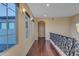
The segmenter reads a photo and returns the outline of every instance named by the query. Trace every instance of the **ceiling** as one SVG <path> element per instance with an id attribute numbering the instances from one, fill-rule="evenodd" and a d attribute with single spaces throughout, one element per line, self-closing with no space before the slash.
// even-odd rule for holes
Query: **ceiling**
<path id="1" fill-rule="evenodd" d="M 49 17 L 69 17 L 75 15 L 79 13 L 79 3 L 50 3 L 48 6 L 50 7 L 45 6 L 48 4 L 46 3 L 30 3 L 26 4 L 28 5 L 32 12 L 35 18 L 36 17 L 42 17 L 40 18 Z"/>

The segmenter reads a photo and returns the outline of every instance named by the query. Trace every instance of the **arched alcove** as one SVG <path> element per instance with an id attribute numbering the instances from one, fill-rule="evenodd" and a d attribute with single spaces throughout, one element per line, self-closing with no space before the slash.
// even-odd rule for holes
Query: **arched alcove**
<path id="1" fill-rule="evenodd" d="M 45 22 L 43 21 L 39 21 L 38 24 L 38 38 L 44 38 L 45 40 Z"/>

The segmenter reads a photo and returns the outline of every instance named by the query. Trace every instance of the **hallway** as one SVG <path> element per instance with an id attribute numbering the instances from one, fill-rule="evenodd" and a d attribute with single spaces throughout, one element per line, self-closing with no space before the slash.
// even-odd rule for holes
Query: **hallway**
<path id="1" fill-rule="evenodd" d="M 36 3 L 10 3 L 12 4 L 6 3 L 0 3 L 0 8 L 1 12 L 0 17 L 0 55 L 3 56 L 79 56 L 79 6 L 78 2 L 77 4 L 71 3 L 73 4 L 67 3 L 68 4 L 62 3 L 64 4 L 54 3 L 56 4 L 52 3 L 38 3 L 40 4 Z M 49 7 L 49 9 L 47 5 L 51 5 Z"/>
<path id="2" fill-rule="evenodd" d="M 36 40 L 30 49 L 27 55 L 28 56 L 59 56 L 59 55 L 56 51 L 52 45 L 49 40 L 39 39 L 40 40 Z"/>

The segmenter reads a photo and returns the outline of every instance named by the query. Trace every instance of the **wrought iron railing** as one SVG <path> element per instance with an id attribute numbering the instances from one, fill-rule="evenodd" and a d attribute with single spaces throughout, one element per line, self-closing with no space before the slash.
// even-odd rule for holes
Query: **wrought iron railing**
<path id="1" fill-rule="evenodd" d="M 68 56 L 79 56 L 79 42 L 74 38 L 69 37 L 58 34 L 52 33 L 50 33 L 50 38 L 55 44 L 56 45 Z"/>

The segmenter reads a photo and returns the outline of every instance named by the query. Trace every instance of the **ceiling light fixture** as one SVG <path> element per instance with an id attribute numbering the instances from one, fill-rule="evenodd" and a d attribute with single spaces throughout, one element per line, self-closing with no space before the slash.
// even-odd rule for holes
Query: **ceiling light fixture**
<path id="1" fill-rule="evenodd" d="M 33 20 L 33 17 L 29 18 L 32 20 Z"/>
<path id="2" fill-rule="evenodd" d="M 23 8 L 23 12 L 27 11 L 25 10 L 27 9 Z"/>
<path id="3" fill-rule="evenodd" d="M 22 12 L 25 13 L 26 11 L 26 10 L 22 5 L 21 9 L 22 7 Z"/>
<path id="4" fill-rule="evenodd" d="M 49 5 L 51 4 L 46 4 L 47 7 L 51 6 Z"/>
<path id="5" fill-rule="evenodd" d="M 79 34 L 79 23 L 77 23 L 76 26 L 77 31 Z"/>

